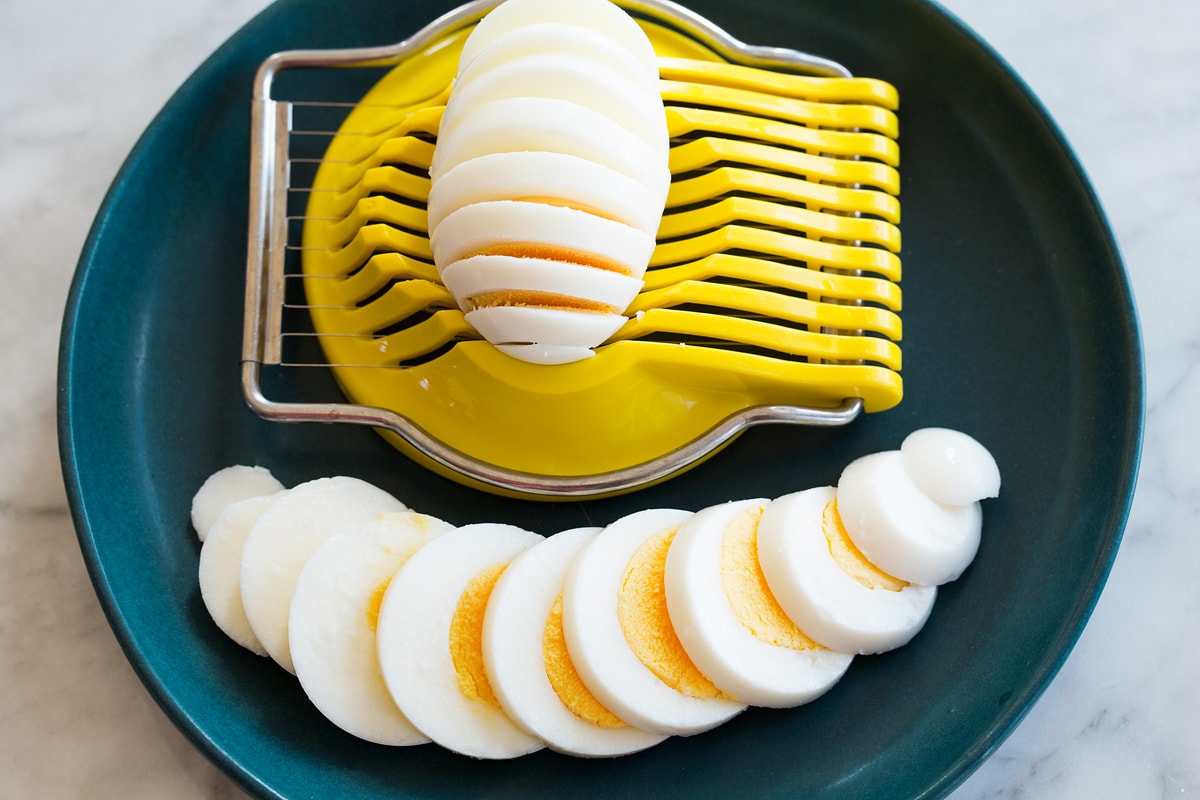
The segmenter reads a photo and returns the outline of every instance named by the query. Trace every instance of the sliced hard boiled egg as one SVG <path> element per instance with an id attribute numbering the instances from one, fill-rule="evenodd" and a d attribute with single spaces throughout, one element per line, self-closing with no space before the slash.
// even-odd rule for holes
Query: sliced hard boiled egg
<path id="1" fill-rule="evenodd" d="M 563 629 L 570 656 L 583 682 L 603 706 L 631 725 L 656 733 L 688 735 L 715 727 L 743 710 L 746 705 L 723 692 L 698 669 L 685 652 L 672 625 L 666 603 L 663 572 L 672 537 L 692 513 L 673 509 L 653 509 L 628 515 L 609 525 L 577 556 L 567 574 L 563 592 Z"/>
<path id="2" fill-rule="evenodd" d="M 607 117 L 635 135 L 664 159 L 670 143 L 662 99 L 658 89 L 629 79 L 595 59 L 571 53 L 544 52 L 521 56 L 478 70 L 469 65 L 454 85 L 439 127 L 439 140 L 453 138 L 458 120 L 471 117 L 478 107 L 492 101 L 510 98 L 536 97 L 563 100 L 581 104 Z"/>
<path id="3" fill-rule="evenodd" d="M 924 626 L 936 598 L 936 586 L 916 586 L 888 575 L 866 560 L 849 538 L 838 515 L 837 492 L 831 487 L 820 487 L 786 495 L 771 502 L 764 511 L 758 530 L 758 558 L 768 585 L 786 614 L 812 638 L 833 649 L 862 654 L 880 653 L 904 645 Z"/>
<path id="4" fill-rule="evenodd" d="M 900 448 L 905 468 L 913 482 L 934 501 L 949 505 L 967 505 L 981 500 L 998 496 L 1001 482 L 999 469 L 991 453 L 973 437 L 958 431 L 942 428 L 926 428 L 915 431 L 905 438 Z"/>
<path id="5" fill-rule="evenodd" d="M 235 642 L 258 655 L 267 656 L 267 651 L 255 634 L 247 618 L 242 600 L 240 584 L 240 572 L 242 549 L 251 529 L 265 508 L 272 502 L 274 495 L 245 498 L 226 505 L 213 524 L 207 528 L 208 534 L 202 546 L 199 560 L 198 581 L 202 599 L 209 614 L 220 629 Z"/>
<path id="6" fill-rule="evenodd" d="M 702 509 L 679 527 L 667 554 L 665 570 L 666 599 L 671 621 L 688 656 L 717 687 L 746 704 L 779 708 L 804 704 L 823 694 L 839 680 L 849 666 L 854 656 L 818 644 L 791 620 L 773 596 L 760 568 L 756 541 L 766 500 L 750 499 Z"/>
<path id="7" fill-rule="evenodd" d="M 537 344 L 496 344 L 496 349 L 516 359 L 529 363 L 545 365 L 555 365 L 573 363 L 594 356 L 594 351 L 590 347 Z"/>
<path id="8" fill-rule="evenodd" d="M 536 348 L 555 348 L 580 351 L 580 357 L 589 357 L 592 353 L 590 349 L 604 342 L 625 323 L 626 317 L 613 313 L 582 312 L 562 309 L 515 306 L 494 306 L 477 309 L 465 315 L 468 322 L 488 340 L 499 347 L 513 348 L 517 358 L 523 351 L 516 351 L 517 347 L 532 345 Z"/>
<path id="9" fill-rule="evenodd" d="M 480 255 L 454 262 L 442 271 L 441 277 L 444 284 L 458 300 L 462 309 L 468 312 L 475 308 L 493 305 L 548 305 L 611 313 L 623 312 L 641 288 L 641 281 L 614 271 L 544 259 L 497 255 Z"/>
<path id="10" fill-rule="evenodd" d="M 558 0 L 506 0 L 483 18 L 465 41 L 460 55 L 459 72 L 465 70 L 480 52 L 497 40 L 511 32 L 541 23 L 562 23 L 581 26 L 595 31 L 615 41 L 635 56 L 647 72 L 658 74 L 657 56 L 646 34 L 626 12 L 608 0 L 577 0 L 573 2 Z"/>
<path id="11" fill-rule="evenodd" d="M 425 735 L 446 748 L 465 755 L 488 759 L 509 759 L 543 748 L 544 742 L 522 730 L 505 714 L 493 691 L 483 663 L 482 634 L 485 611 L 493 586 L 510 561 L 523 551 L 541 541 L 544 537 L 513 526 L 495 523 L 466 525 L 437 537 L 409 559 L 393 577 L 378 611 L 377 646 L 380 666 L 389 691 L 400 710 Z"/>
<path id="12" fill-rule="evenodd" d="M 464 206 L 450 214 L 442 221 L 430 242 L 435 262 L 441 268 L 468 257 L 489 254 L 544 258 L 611 270 L 640 280 L 655 245 L 653 237 L 628 225 L 571 208 L 526 201 L 487 201 Z"/>
<path id="13" fill-rule="evenodd" d="M 425 544 L 453 528 L 446 522 L 412 511 L 385 513 L 354 530 L 328 539 L 309 558 L 296 583 L 288 620 L 290 650 L 298 681 L 316 708 L 336 726 L 364 740 L 395 747 L 429 742 L 395 706 L 384 683 L 376 651 L 376 631 L 380 602 L 395 572 Z"/>
<path id="14" fill-rule="evenodd" d="M 522 152 L 491 153 L 460 163 L 432 183 L 428 201 L 428 230 L 432 236 L 444 217 L 465 205 L 494 200 L 526 200 L 570 207 L 624 223 L 652 237 L 656 235 L 664 208 L 663 198 L 635 179 L 603 164 L 575 155 L 553 152 Z"/>
<path id="15" fill-rule="evenodd" d="M 905 467 L 902 452 L 895 450 L 876 453 L 854 460 L 842 473 L 837 486 L 838 511 L 850 539 L 868 561 L 890 575 L 918 585 L 935 586 L 957 579 L 974 558 L 980 544 L 982 515 L 979 503 L 962 506 L 949 506 L 933 500 L 914 483 Z"/>
<path id="16" fill-rule="evenodd" d="M 225 507 L 237 501 L 248 498 L 274 494 L 284 489 L 284 485 L 266 468 L 259 466 L 233 465 L 216 471 L 207 478 L 193 497 L 190 516 L 193 527 L 200 541 L 204 541 L 209 530 Z"/>
<path id="17" fill-rule="evenodd" d="M 566 571 L 578 553 L 598 534 L 599 528 L 579 528 L 553 535 L 515 557 L 498 580 L 488 601 L 483 630 L 483 654 L 488 678 L 502 708 L 521 728 L 559 752 L 588 757 L 613 756 L 644 750 L 666 737 L 626 725 L 594 697 L 580 679 L 568 654 L 562 630 L 562 592 Z"/>
<path id="18" fill-rule="evenodd" d="M 451 136 L 440 136 L 431 161 L 430 174 L 434 183 L 459 164 L 487 154 L 515 152 L 551 152 L 572 155 L 604 165 L 641 183 L 665 202 L 671 179 L 669 167 L 662 155 L 635 135 L 604 115 L 576 102 L 540 97 L 514 97 L 494 101 L 475 108 L 470 116 L 459 119 Z"/>
<path id="19" fill-rule="evenodd" d="M 469 76 L 495 67 L 514 58 L 541 53 L 569 53 L 587 57 L 606 68 L 617 72 L 632 82 L 641 84 L 651 91 L 659 93 L 659 73 L 657 63 L 652 66 L 639 58 L 625 43 L 586 24 L 553 21 L 549 22 L 534 22 L 507 31 L 488 42 L 467 62 L 460 60 L 458 75 L 461 81 L 469 80 Z"/>
<path id="20" fill-rule="evenodd" d="M 240 563 L 240 585 L 243 605 L 252 629 L 272 658 L 289 672 L 295 673 L 289 646 L 288 617 L 296 582 L 308 559 L 323 542 L 335 535 L 351 530 L 381 513 L 407 510 L 405 505 L 385 491 L 357 478 L 338 476 L 307 481 L 277 496 L 261 514 L 246 538 Z"/>

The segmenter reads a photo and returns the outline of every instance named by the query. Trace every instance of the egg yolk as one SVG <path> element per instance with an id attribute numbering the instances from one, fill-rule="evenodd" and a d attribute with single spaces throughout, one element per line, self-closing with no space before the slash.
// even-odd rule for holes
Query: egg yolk
<path id="1" fill-rule="evenodd" d="M 596 208 L 576 201 L 549 196 L 519 196 L 511 198 L 518 202 L 529 202 L 568 208 L 580 211 L 613 221 L 620 221 L 615 217 Z"/>
<path id="2" fill-rule="evenodd" d="M 603 269 L 624 274 L 630 274 L 629 268 L 617 261 L 597 254 L 568 246 L 531 242 L 499 242 L 461 256 L 465 258 L 476 255 L 500 255 L 560 261 Z"/>
<path id="3" fill-rule="evenodd" d="M 611 305 L 587 299 L 556 293 L 531 290 L 505 290 L 477 294 L 467 300 L 472 309 L 499 306 L 519 306 L 566 309 L 610 314 L 618 313 L 622 310 Z"/>
<path id="4" fill-rule="evenodd" d="M 410 512 L 401 512 L 394 514 L 385 514 L 380 517 L 404 518 L 417 534 L 405 540 L 404 546 L 387 545 L 385 552 L 402 560 L 397 563 L 406 562 L 412 555 L 432 538 L 433 530 L 430 524 L 430 518 Z M 390 577 L 377 586 L 368 600 L 366 615 L 369 627 L 372 632 L 377 630 L 378 617 L 383 598 L 391 581 Z"/>
<path id="5" fill-rule="evenodd" d="M 369 627 L 372 632 L 377 631 L 378 618 L 383 598 L 390 583 L 390 578 L 376 587 L 368 600 L 368 604 L 366 614 Z"/>
<path id="6" fill-rule="evenodd" d="M 626 727 L 625 723 L 613 714 L 587 689 L 570 658 L 566 644 L 562 620 L 562 602 L 561 594 L 555 602 L 547 619 L 543 636 L 543 660 L 547 676 L 553 689 L 561 701 L 573 714 L 590 723 L 605 728 L 615 728 Z"/>
<path id="7" fill-rule="evenodd" d="M 625 639 L 638 659 L 664 683 L 685 695 L 700 699 L 731 698 L 713 684 L 695 665 L 686 654 L 670 621 L 666 599 L 664 576 L 666 557 L 676 531 L 669 529 L 648 538 L 635 552 L 628 565 L 618 596 L 618 616 Z"/>
<path id="8" fill-rule="evenodd" d="M 757 530 L 764 506 L 744 510 L 730 522 L 723 534 L 721 543 L 720 566 L 722 588 L 736 618 L 754 637 L 770 645 L 797 650 L 820 649 L 820 645 L 801 631 L 785 613 L 768 586 L 757 556 Z"/>
<path id="9" fill-rule="evenodd" d="M 830 501 L 824 508 L 822 518 L 822 528 L 829 545 L 831 555 L 840 568 L 855 580 L 870 589 L 880 589 L 897 592 L 906 587 L 909 583 L 885 573 L 868 560 L 854 544 L 844 526 L 835 500 Z"/>
<path id="10" fill-rule="evenodd" d="M 482 701 L 501 708 L 490 684 L 484 667 L 482 640 L 483 619 L 488 600 L 496 582 L 507 565 L 501 564 L 482 571 L 473 578 L 460 598 L 452 618 L 449 636 L 451 654 L 460 689 L 466 698 Z"/>

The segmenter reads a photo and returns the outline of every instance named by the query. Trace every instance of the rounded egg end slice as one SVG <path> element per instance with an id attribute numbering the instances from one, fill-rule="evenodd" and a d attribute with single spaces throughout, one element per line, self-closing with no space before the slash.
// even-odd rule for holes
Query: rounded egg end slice
<path id="1" fill-rule="evenodd" d="M 949 506 L 933 500 L 914 483 L 906 469 L 900 451 L 883 451 L 856 459 L 843 471 L 837 486 L 838 510 L 849 537 L 868 560 L 889 575 L 917 585 L 936 586 L 957 579 L 974 558 L 980 544 L 982 517 L 979 503 L 962 506 Z"/>
<path id="2" fill-rule="evenodd" d="M 900 450 L 905 468 L 913 482 L 932 499 L 943 504 L 960 506 L 999 496 L 1001 477 L 994 456 L 977 440 L 964 432 L 943 428 L 923 428 L 910 433 L 902 442 Z"/>
<path id="3" fill-rule="evenodd" d="M 261 466 L 233 465 L 214 471 L 201 485 L 193 497 L 189 518 L 198 537 L 202 543 L 223 509 L 234 502 L 250 498 L 276 494 L 286 487 L 266 468 Z"/>

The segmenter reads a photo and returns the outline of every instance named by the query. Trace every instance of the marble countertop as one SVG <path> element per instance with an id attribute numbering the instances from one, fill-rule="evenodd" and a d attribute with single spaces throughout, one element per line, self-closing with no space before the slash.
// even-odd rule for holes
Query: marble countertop
<path id="1" fill-rule="evenodd" d="M 160 106 L 213 49 L 266 4 L 265 0 L 119 0 L 109 3 L 50 0 L 5 4 L 0 34 L 0 263 L 5 288 L 0 295 L 0 358 L 5 379 L 0 387 L 0 770 L 1 798 L 240 798 L 243 793 L 193 749 L 150 698 L 125 659 L 96 601 L 74 536 L 58 462 L 55 425 L 57 336 L 71 276 L 92 217 L 121 162 Z M 1200 669 L 1200 584 L 1192 575 L 1200 557 L 1200 425 L 1200 315 L 1192 308 L 1200 289 L 1194 237 L 1200 206 L 1200 3 L 1171 0 L 946 0 L 945 4 L 1014 66 L 1056 119 L 1091 178 L 1122 247 L 1139 306 L 1147 361 L 1147 414 L 1141 474 L 1128 527 L 1108 584 L 1080 641 L 1043 697 L 995 754 L 953 794 L 953 800 L 1200 797 L 1200 694 L 1193 686 Z"/>

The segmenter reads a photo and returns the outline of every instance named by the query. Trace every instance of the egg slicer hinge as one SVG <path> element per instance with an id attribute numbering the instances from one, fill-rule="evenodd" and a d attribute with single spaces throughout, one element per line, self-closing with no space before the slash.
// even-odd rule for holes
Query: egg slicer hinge
<path id="1" fill-rule="evenodd" d="M 496 0 L 482 0 L 459 7 L 401 43 L 375 49 L 279 52 L 265 61 L 256 76 L 252 113 L 250 221 L 242 367 L 243 394 L 254 411 L 268 420 L 340 422 L 371 426 L 408 456 L 458 481 L 490 491 L 549 500 L 617 494 L 660 481 L 704 460 L 751 426 L 769 423 L 843 426 L 863 412 L 884 411 L 900 401 L 899 180 L 895 89 L 880 80 L 856 78 L 837 63 L 787 49 L 746 46 L 695 13 L 665 0 L 619 2 L 644 27 L 657 52 L 670 133 L 672 182 L 657 246 L 627 324 L 589 360 L 553 366 L 522 363 L 501 353 L 472 331 L 432 265 L 423 212 L 437 127 L 464 38 Z"/>

